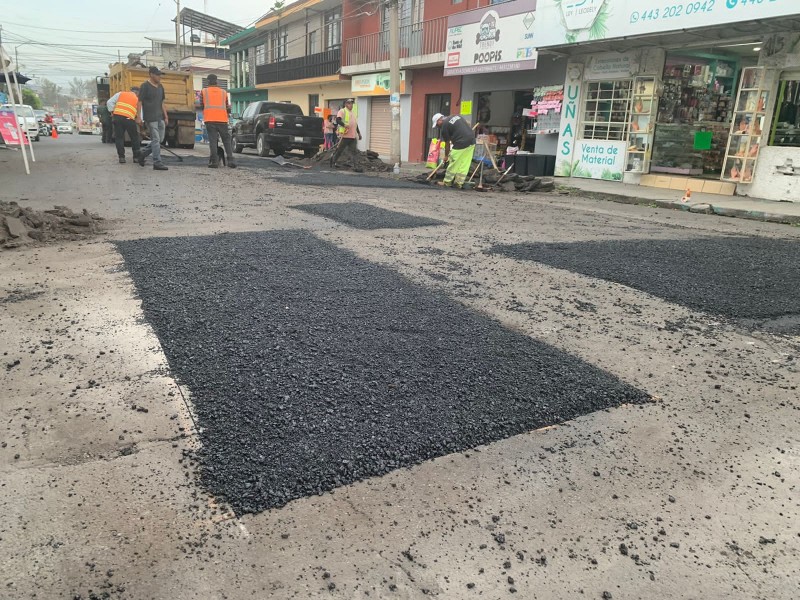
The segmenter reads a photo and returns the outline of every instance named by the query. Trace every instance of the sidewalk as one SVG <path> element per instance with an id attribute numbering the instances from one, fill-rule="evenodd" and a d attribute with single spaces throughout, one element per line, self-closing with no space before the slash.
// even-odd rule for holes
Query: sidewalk
<path id="1" fill-rule="evenodd" d="M 682 202 L 683 192 L 679 190 L 670 190 L 606 181 L 572 178 L 557 178 L 556 182 L 560 187 L 574 190 L 574 195 L 606 200 L 629 204 L 654 205 L 661 208 L 677 209 L 697 213 L 709 214 L 796 225 L 800 225 L 800 202 L 778 202 L 739 196 L 726 196 L 713 194 L 693 193 L 690 201 L 686 203 Z"/>

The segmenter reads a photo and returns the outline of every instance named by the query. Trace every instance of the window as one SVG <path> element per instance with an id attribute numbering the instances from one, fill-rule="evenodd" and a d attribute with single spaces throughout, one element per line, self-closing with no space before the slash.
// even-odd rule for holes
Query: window
<path id="1" fill-rule="evenodd" d="M 582 138 L 589 140 L 616 140 L 620 141 L 626 139 L 628 125 L 630 117 L 632 80 L 622 80 L 620 81 L 611 81 L 589 82 L 584 102 Z"/>
<path id="2" fill-rule="evenodd" d="M 315 54 L 319 52 L 319 30 L 313 30 L 308 33 L 307 53 L 308 55 Z"/>
<path id="3" fill-rule="evenodd" d="M 325 50 L 335 49 L 341 47 L 341 9 L 334 9 L 324 13 L 324 20 Z"/>
<path id="4" fill-rule="evenodd" d="M 276 62 L 286 60 L 287 56 L 288 34 L 288 29 L 284 27 L 273 30 L 268 33 L 268 47 L 269 51 L 268 58 L 268 62 Z"/>
<path id="5" fill-rule="evenodd" d="M 256 47 L 256 56 L 255 61 L 256 65 L 264 65 L 266 62 L 266 52 L 267 48 L 266 44 L 262 44 Z"/>
<path id="6" fill-rule="evenodd" d="M 228 89 L 228 80 L 224 79 L 218 79 L 217 82 L 217 86 L 223 89 Z M 208 82 L 207 78 L 202 78 L 202 87 L 204 88 L 208 87 Z"/>
<path id="7" fill-rule="evenodd" d="M 782 75 L 779 87 L 775 110 L 775 116 L 769 142 L 770 146 L 793 147 L 800 147 L 800 73 L 795 72 L 791 75 Z"/>
<path id="8" fill-rule="evenodd" d="M 308 115 L 311 116 L 315 116 L 315 108 L 319 106 L 319 94 L 309 94 L 308 97 L 309 106 Z"/>
<path id="9" fill-rule="evenodd" d="M 251 117 L 255 114 L 257 107 L 258 103 L 252 103 L 247 106 L 247 107 L 242 115 L 242 118 L 247 118 Z"/>

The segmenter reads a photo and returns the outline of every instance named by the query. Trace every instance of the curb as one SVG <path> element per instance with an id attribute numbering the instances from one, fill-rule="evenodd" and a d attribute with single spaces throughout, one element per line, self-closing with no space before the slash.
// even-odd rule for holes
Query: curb
<path id="1" fill-rule="evenodd" d="M 578 189 L 569 191 L 571 196 L 581 196 L 593 199 L 604 200 L 623 204 L 647 206 L 675 210 L 680 210 L 697 214 L 712 214 L 720 216 L 791 225 L 800 225 L 800 216 L 763 211 L 759 211 L 717 206 L 707 203 L 687 204 L 676 201 L 645 199 L 630 196 L 600 192 L 585 191 Z"/>

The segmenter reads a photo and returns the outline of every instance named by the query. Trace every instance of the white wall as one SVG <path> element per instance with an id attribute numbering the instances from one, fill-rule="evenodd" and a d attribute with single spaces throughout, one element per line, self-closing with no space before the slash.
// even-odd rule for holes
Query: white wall
<path id="1" fill-rule="evenodd" d="M 800 202 L 800 148 L 794 148 L 762 146 L 756 167 L 752 184 L 748 185 L 740 184 L 737 188 L 737 194 L 770 200 Z M 776 171 L 774 167 L 784 165 L 787 159 L 792 159 L 797 175 L 793 176 L 787 176 Z"/>

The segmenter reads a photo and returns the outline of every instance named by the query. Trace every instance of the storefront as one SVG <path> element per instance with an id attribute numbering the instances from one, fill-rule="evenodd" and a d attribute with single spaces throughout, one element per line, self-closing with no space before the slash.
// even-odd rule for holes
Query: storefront
<path id="1" fill-rule="evenodd" d="M 387 159 L 391 153 L 392 108 L 390 102 L 390 78 L 388 72 L 354 75 L 351 80 L 351 92 L 356 101 L 355 109 L 363 139 L 359 146 L 363 150 L 371 150 L 378 153 L 381 158 Z M 400 94 L 400 106 L 401 114 L 411 114 L 411 82 L 405 71 L 401 71 Z M 401 161 L 408 161 L 409 119 L 401 119 Z"/>
<path id="2" fill-rule="evenodd" d="M 790 7 L 785 0 L 760 5 L 731 0 L 726 3 L 689 2 L 665 9 L 655 1 L 603 0 L 582 11 L 573 3 L 539 0 L 537 12 L 537 41 L 541 54 L 569 60 L 565 85 L 565 107 L 558 145 L 557 175 L 613 180 L 665 188 L 728 194 L 739 193 L 784 200 L 795 184 L 787 184 L 786 169 L 775 169 L 791 155 L 797 125 L 792 74 L 798 46 L 794 42 L 800 19 L 800 6 Z M 784 161 L 765 168 L 760 167 L 765 156 Z"/>
<path id="3" fill-rule="evenodd" d="M 444 72 L 446 76 L 462 76 L 460 114 L 469 118 L 477 128 L 479 146 L 484 139 L 500 158 L 508 152 L 555 156 L 560 121 L 566 61 L 562 60 L 540 62 L 534 45 L 534 25 L 536 18 L 530 2 L 509 2 L 478 10 L 452 15 L 448 20 L 447 52 Z"/>

